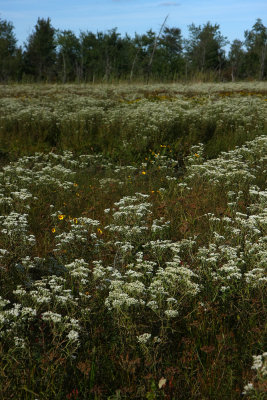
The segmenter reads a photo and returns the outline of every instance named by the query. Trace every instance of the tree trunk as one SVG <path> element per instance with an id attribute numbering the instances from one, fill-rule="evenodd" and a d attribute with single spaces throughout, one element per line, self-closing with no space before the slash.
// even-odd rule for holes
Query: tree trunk
<path id="1" fill-rule="evenodd" d="M 159 39 L 163 29 L 168 17 L 168 15 L 167 15 L 162 25 L 161 26 L 158 36 L 155 38 L 152 52 L 148 65 L 147 80 L 147 84 L 148 84 L 150 76 L 152 64 L 154 56 L 155 51 L 157 46 L 158 39 Z"/>
<path id="2" fill-rule="evenodd" d="M 236 81 L 235 80 L 234 71 L 234 66 L 233 64 L 231 70 L 231 74 L 232 82 Z"/>
<path id="3" fill-rule="evenodd" d="M 82 51 L 81 58 L 80 73 L 80 77 L 82 82 L 83 81 L 84 83 L 85 78 L 84 80 L 85 76 L 84 78 L 84 58 L 83 53 Z"/>
<path id="4" fill-rule="evenodd" d="M 261 52 L 260 69 L 260 80 L 263 80 L 264 74 L 264 70 L 266 54 L 266 47 L 267 43 L 265 43 L 263 47 Z"/>
<path id="5" fill-rule="evenodd" d="M 67 83 L 66 82 L 66 61 L 65 57 L 64 52 L 62 53 L 63 59 L 63 84 Z"/>
<path id="6" fill-rule="evenodd" d="M 111 70 L 109 58 L 108 54 L 106 54 L 106 58 L 105 73 L 103 79 L 103 81 L 109 81 L 110 77 Z"/>
<path id="7" fill-rule="evenodd" d="M 204 72 L 204 68 L 206 56 L 206 49 L 205 45 L 203 51 L 202 55 L 201 66 L 201 70 L 202 74 Z"/>
<path id="8" fill-rule="evenodd" d="M 140 49 L 139 47 L 138 51 L 137 51 L 132 64 L 130 75 L 130 81 L 132 81 L 134 70 L 135 64 L 137 60 L 138 55 L 140 50 Z"/>
<path id="9" fill-rule="evenodd" d="M 76 75 L 78 82 L 79 84 L 80 82 L 80 77 L 81 73 L 80 75 L 80 70 L 77 60 L 75 60 L 75 63 Z"/>

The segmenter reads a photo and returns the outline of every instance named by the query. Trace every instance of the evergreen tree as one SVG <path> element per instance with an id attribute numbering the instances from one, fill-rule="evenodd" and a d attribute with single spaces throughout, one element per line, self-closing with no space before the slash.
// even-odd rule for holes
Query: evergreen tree
<path id="1" fill-rule="evenodd" d="M 160 40 L 160 48 L 163 54 L 162 59 L 162 68 L 161 70 L 162 74 L 169 78 L 174 78 L 178 75 L 181 75 L 184 68 L 184 62 L 182 53 L 183 47 L 183 42 L 180 28 L 172 27 L 174 28 L 165 27 L 162 37 Z"/>
<path id="2" fill-rule="evenodd" d="M 46 20 L 39 17 L 36 26 L 35 24 L 35 29 L 31 35 L 30 35 L 26 44 L 26 51 L 24 55 L 25 63 L 25 68 L 26 72 L 32 75 L 35 79 L 40 80 L 51 80 L 54 74 L 54 69 L 56 57 L 56 51 L 55 29 L 51 26 L 51 22 L 49 18 Z"/>
<path id="3" fill-rule="evenodd" d="M 15 79 L 19 68 L 18 61 L 19 63 L 19 53 L 16 47 L 16 39 L 13 30 L 14 28 L 11 22 L 9 22 L 0 18 L 0 81 L 6 81 L 9 79 Z"/>

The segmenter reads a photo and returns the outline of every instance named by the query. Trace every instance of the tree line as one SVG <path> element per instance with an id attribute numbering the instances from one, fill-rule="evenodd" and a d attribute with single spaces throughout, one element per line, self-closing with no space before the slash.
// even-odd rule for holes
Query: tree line
<path id="1" fill-rule="evenodd" d="M 223 81 L 221 80 L 265 79 L 267 74 L 267 30 L 261 19 L 257 19 L 251 29 L 244 32 L 244 40 L 235 39 L 231 44 L 222 34 L 218 24 L 212 25 L 209 21 L 205 24 L 197 26 L 193 23 L 189 26 L 189 38 L 183 39 L 180 27 L 166 27 L 165 20 L 159 33 L 155 32 L 151 29 L 144 34 L 136 34 L 133 38 L 127 34 L 123 37 L 116 28 L 103 32 L 82 31 L 78 37 L 72 30 L 59 30 L 53 27 L 50 19 L 39 18 L 33 30 L 23 47 L 18 47 L 13 24 L 6 20 L 0 18 L 0 81 L 4 83 L 9 82 L 63 82 L 108 82 L 118 80 L 150 80 L 171 81 L 197 79 Z M 230 45 L 230 49 L 227 55 L 224 49 L 226 45 Z"/>

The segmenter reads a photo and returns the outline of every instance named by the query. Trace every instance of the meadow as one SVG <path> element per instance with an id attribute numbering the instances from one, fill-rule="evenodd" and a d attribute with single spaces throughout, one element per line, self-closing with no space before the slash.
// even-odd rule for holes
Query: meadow
<path id="1" fill-rule="evenodd" d="M 0 399 L 53 400 L 72 399 L 81 400 L 122 399 L 209 400 L 232 399 L 265 400 L 267 388 L 266 304 L 267 228 L 267 84 L 263 82 L 242 82 L 229 84 L 33 85 L 0 85 Z"/>

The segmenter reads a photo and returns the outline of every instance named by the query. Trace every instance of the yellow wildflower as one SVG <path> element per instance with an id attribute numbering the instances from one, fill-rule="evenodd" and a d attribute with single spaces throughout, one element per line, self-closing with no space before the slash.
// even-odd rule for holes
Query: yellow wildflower
<path id="1" fill-rule="evenodd" d="M 141 174 L 146 175 L 146 172 L 144 171 L 141 172 L 143 173 Z"/>
<path id="2" fill-rule="evenodd" d="M 198 158 L 199 156 L 200 158 L 199 154 L 195 153 L 194 156 Z"/>
<path id="3" fill-rule="evenodd" d="M 99 227 L 97 230 L 100 235 L 104 234 L 103 233 L 103 232 Z"/>
<path id="4" fill-rule="evenodd" d="M 60 214 L 59 216 L 58 214 L 58 219 L 61 220 L 62 220 L 67 216 L 65 215 Z"/>
<path id="5" fill-rule="evenodd" d="M 55 227 L 54 229 L 53 227 L 51 231 L 53 232 L 51 233 L 53 233 L 57 232 L 56 231 Z"/>

